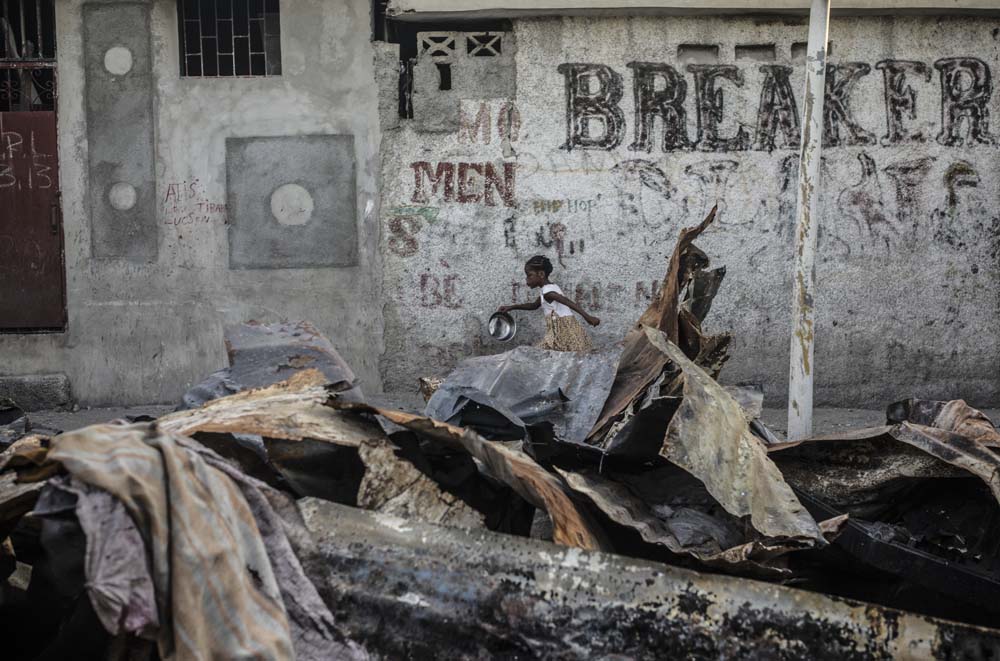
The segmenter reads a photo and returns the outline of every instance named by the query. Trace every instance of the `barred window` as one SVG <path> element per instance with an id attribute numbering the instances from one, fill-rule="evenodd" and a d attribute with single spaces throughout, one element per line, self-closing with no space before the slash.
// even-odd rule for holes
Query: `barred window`
<path id="1" fill-rule="evenodd" d="M 235 76 L 272 76 L 281 74 L 279 2 L 275 0 L 177 0 L 180 47 L 180 72 L 182 76 L 200 77 Z"/>
<path id="2" fill-rule="evenodd" d="M 56 48 L 55 37 L 55 14 L 53 0 L 0 0 L 0 112 L 54 111 L 56 102 L 55 71 Z"/>

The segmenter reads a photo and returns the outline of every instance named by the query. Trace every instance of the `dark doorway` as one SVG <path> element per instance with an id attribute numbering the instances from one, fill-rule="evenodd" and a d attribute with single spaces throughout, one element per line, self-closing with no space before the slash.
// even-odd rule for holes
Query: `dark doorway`
<path id="1" fill-rule="evenodd" d="M 57 154 L 55 17 L 53 0 L 0 0 L 0 332 L 60 331 L 66 327 L 64 255 Z"/>

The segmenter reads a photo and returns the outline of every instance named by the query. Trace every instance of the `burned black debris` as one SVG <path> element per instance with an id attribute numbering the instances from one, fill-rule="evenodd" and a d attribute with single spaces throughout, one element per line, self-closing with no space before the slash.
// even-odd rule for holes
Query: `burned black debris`
<path id="1" fill-rule="evenodd" d="M 225 341 L 230 366 L 213 374 L 184 394 L 182 408 L 194 408 L 212 400 L 249 389 L 264 387 L 284 380 L 296 372 L 308 368 L 318 369 L 325 375 L 331 389 L 343 393 L 344 397 L 360 400 L 364 396 L 355 384 L 356 378 L 350 367 L 340 356 L 332 344 L 309 322 L 265 324 L 251 322 L 227 329 Z"/>
<path id="2" fill-rule="evenodd" d="M 30 424 L 26 413 L 12 401 L 3 398 L 0 402 L 0 449 L 4 449 L 19 438 L 27 434 L 30 430 Z"/>
<path id="3" fill-rule="evenodd" d="M 660 293 L 617 348 L 593 353 L 560 353 L 528 348 L 468 359 L 439 382 L 424 382 L 425 411 L 391 405 L 391 397 L 365 397 L 334 345 L 307 322 L 245 325 L 227 333 L 230 365 L 190 391 L 179 409 L 154 420 L 122 420 L 63 433 L 35 434 L 15 406 L 0 410 L 10 443 L 0 456 L 0 625 L 24 629 L 11 659 L 54 658 L 74 649 L 94 656 L 326 658 L 662 658 L 665 653 L 683 658 L 996 658 L 1000 649 L 1000 519 L 999 436 L 987 416 L 963 403 L 910 400 L 890 405 L 885 426 L 788 443 L 760 422 L 763 393 L 751 385 L 723 387 L 717 380 L 729 354 L 729 335 L 708 336 L 701 330 L 726 274 L 692 243 L 714 220 L 714 210 L 703 223 L 680 233 Z M 527 538 L 549 524 L 552 544 Z"/>

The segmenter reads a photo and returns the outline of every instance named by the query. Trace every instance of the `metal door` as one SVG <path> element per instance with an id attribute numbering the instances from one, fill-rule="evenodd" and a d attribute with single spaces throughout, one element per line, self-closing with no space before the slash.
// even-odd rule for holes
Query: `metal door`
<path id="1" fill-rule="evenodd" d="M 54 11 L 52 0 L 0 0 L 0 331 L 19 332 L 64 329 L 66 320 L 64 260 L 57 153 Z"/>

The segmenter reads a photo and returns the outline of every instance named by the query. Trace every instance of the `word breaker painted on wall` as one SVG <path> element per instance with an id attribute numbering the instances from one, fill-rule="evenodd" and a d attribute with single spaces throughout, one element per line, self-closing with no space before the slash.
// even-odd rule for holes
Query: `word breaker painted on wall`
<path id="1" fill-rule="evenodd" d="M 998 137 L 990 132 L 990 108 L 994 81 L 988 63 L 976 57 L 949 57 L 936 60 L 932 66 L 920 61 L 884 59 L 873 66 L 883 76 L 885 134 L 877 141 L 873 128 L 862 127 L 852 112 L 851 96 L 860 80 L 872 73 L 872 66 L 861 61 L 827 65 L 823 137 L 824 147 L 890 145 L 924 142 L 932 138 L 943 146 L 995 145 Z M 753 135 L 741 124 L 731 136 L 720 136 L 720 125 L 726 111 L 724 90 L 745 87 L 744 68 L 725 64 L 689 64 L 684 68 L 693 80 L 693 94 L 689 94 L 688 78 L 669 63 L 631 62 L 625 65 L 632 73 L 635 114 L 630 151 L 652 152 L 656 144 L 664 152 L 691 150 L 722 152 L 754 150 L 797 149 L 800 142 L 799 112 L 790 78 L 793 72 L 792 66 L 771 64 L 757 66 L 763 75 Z M 601 63 L 563 63 L 556 68 L 564 76 L 566 138 L 561 149 L 615 150 L 626 137 L 626 117 L 620 105 L 624 94 L 624 78 L 618 70 Z M 931 137 L 917 128 L 917 97 L 923 85 L 932 82 L 932 68 L 938 73 L 940 105 L 939 131 Z M 697 130 L 693 139 L 688 132 L 688 115 L 693 113 Z"/>

